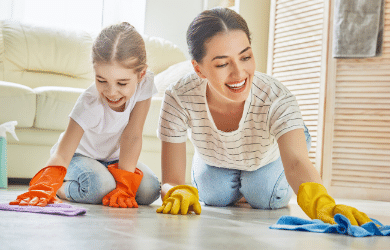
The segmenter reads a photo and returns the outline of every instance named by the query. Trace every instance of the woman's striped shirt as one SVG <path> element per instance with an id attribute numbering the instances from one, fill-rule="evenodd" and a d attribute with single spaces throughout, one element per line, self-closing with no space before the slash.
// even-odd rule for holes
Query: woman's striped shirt
<path id="1" fill-rule="evenodd" d="M 277 141 L 280 136 L 292 130 L 304 128 L 304 122 L 296 99 L 287 88 L 274 78 L 259 72 L 255 72 L 250 93 L 245 103 L 243 114 L 237 130 L 230 132 L 219 131 L 214 123 L 207 104 L 206 95 L 207 79 L 202 79 L 194 73 L 188 74 L 176 83 L 169 86 L 165 93 L 161 111 L 157 135 L 163 141 L 174 143 L 186 142 L 188 136 L 197 151 L 204 162 L 212 166 L 249 171 L 253 171 L 277 159 L 280 155 Z"/>

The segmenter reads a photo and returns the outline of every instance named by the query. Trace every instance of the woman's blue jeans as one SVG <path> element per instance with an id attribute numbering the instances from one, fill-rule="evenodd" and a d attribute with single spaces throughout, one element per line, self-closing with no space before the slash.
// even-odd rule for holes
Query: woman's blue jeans
<path id="1" fill-rule="evenodd" d="M 103 197 L 116 188 L 116 183 L 114 178 L 108 170 L 107 166 L 114 163 L 117 163 L 118 161 L 105 162 L 96 160 L 79 154 L 75 154 L 70 163 L 64 181 L 66 181 L 64 189 L 66 198 L 71 201 L 82 203 L 101 204 Z M 139 205 L 149 205 L 159 198 L 160 194 L 160 183 L 157 177 L 149 167 L 139 161 L 136 167 L 143 172 L 143 177 L 135 198 Z"/>
<path id="2" fill-rule="evenodd" d="M 254 171 L 246 171 L 215 167 L 205 164 L 196 152 L 193 158 L 192 173 L 192 184 L 198 189 L 200 198 L 206 205 L 215 206 L 225 206 L 232 205 L 244 196 L 246 200 L 253 208 L 266 209 L 278 209 L 286 206 L 291 198 L 293 191 L 286 179 L 282 162 L 280 157 L 276 160 Z M 311 146 L 311 137 L 306 126 L 304 130 L 308 151 Z"/>

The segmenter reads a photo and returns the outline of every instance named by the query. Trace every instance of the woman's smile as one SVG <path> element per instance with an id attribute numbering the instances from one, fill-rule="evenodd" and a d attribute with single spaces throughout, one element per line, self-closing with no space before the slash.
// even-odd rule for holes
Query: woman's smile
<path id="1" fill-rule="evenodd" d="M 231 91 L 235 93 L 240 93 L 244 91 L 246 86 L 247 86 L 247 79 L 241 81 L 228 83 L 224 84 L 228 87 L 228 89 Z"/>

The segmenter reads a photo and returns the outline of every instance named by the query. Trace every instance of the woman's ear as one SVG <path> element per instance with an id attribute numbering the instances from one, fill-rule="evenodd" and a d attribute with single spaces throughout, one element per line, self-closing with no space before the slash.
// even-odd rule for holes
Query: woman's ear
<path id="1" fill-rule="evenodd" d="M 205 78 L 207 77 L 203 75 L 201 71 L 200 66 L 197 62 L 198 61 L 192 60 L 191 61 L 191 62 L 195 71 L 199 77 L 204 78 Z"/>

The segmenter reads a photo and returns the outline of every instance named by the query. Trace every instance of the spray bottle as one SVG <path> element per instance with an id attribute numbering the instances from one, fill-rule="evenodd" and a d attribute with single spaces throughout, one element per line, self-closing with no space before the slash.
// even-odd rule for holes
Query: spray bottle
<path id="1" fill-rule="evenodd" d="M 7 149 L 6 132 L 7 132 L 11 133 L 14 138 L 19 141 L 15 133 L 15 126 L 17 125 L 17 121 L 11 121 L 0 125 L 0 188 L 7 188 L 8 183 L 7 178 Z"/>

